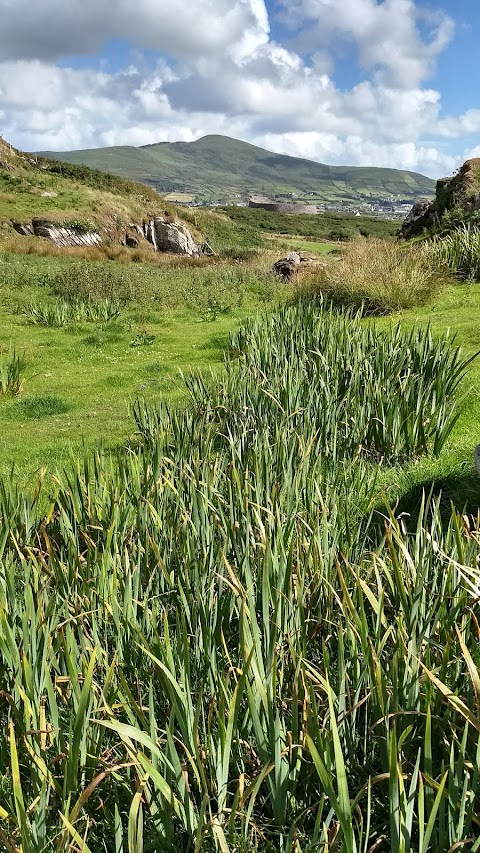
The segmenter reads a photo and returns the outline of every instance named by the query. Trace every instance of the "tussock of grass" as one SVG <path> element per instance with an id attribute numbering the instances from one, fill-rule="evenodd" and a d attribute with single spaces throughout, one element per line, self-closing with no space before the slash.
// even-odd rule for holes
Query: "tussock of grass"
<path id="1" fill-rule="evenodd" d="M 15 414 L 20 417 L 31 419 L 43 418 L 66 413 L 71 408 L 70 404 L 56 395 L 35 395 L 33 396 L 25 396 L 15 404 Z"/>
<path id="2" fill-rule="evenodd" d="M 311 271 L 306 270 L 301 285 L 308 291 L 325 295 L 336 304 L 357 307 L 363 306 L 367 313 L 384 313 L 424 305 L 439 293 L 445 278 L 439 271 L 438 264 L 433 263 L 428 250 L 420 246 L 406 246 L 397 242 L 378 239 L 359 239 L 345 245 L 339 257 Z"/>
<path id="3" fill-rule="evenodd" d="M 10 346 L 9 352 L 5 354 L 0 354 L 0 396 L 10 394 L 17 397 L 22 391 L 24 383 L 24 373 L 28 363 L 24 354 L 19 354 L 14 347 Z"/>
<path id="4" fill-rule="evenodd" d="M 32 303 L 24 308 L 24 313 L 32 323 L 49 327 L 58 327 L 85 321 L 91 322 L 98 321 L 107 322 L 118 317 L 120 313 L 119 303 L 107 298 L 102 300 L 85 302 L 81 300 L 70 301 L 60 300 L 50 303 Z"/>

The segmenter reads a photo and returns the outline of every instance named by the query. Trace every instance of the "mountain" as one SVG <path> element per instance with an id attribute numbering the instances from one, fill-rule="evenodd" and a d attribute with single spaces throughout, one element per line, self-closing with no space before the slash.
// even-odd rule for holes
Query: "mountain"
<path id="1" fill-rule="evenodd" d="M 330 166 L 318 162 L 274 153 L 248 143 L 225 136 L 211 135 L 192 142 L 159 143 L 142 147 L 122 146 L 62 152 L 43 152 L 43 156 L 67 162 L 87 165 L 96 169 L 143 182 L 162 192 L 188 193 L 203 201 L 222 201 L 259 194 L 266 195 L 294 194 L 302 198 L 308 197 L 313 201 L 332 201 L 342 199 L 365 200 L 387 198 L 393 195 L 409 202 L 423 196 L 433 196 L 435 189 L 435 181 L 416 172 L 372 167 Z"/>

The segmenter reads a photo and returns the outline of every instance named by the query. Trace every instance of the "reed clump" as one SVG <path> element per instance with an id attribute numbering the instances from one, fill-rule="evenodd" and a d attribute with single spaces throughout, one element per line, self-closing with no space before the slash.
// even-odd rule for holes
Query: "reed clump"
<path id="1" fill-rule="evenodd" d="M 448 270 L 454 276 L 462 280 L 475 281 L 480 281 L 480 228 L 472 224 L 463 224 L 444 236 L 434 236 L 425 249 L 430 253 L 433 263 Z"/>

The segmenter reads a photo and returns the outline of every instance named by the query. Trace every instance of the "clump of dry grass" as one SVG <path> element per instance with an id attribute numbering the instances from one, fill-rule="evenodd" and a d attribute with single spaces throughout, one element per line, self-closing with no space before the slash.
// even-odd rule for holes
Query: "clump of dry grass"
<path id="1" fill-rule="evenodd" d="M 366 313 L 383 314 L 397 310 L 410 308 L 428 303 L 439 292 L 446 280 L 446 274 L 433 262 L 429 253 L 423 246 L 413 246 L 374 238 L 366 240 L 362 238 L 345 245 L 340 255 L 321 265 L 304 270 L 298 281 L 298 291 L 303 297 L 305 293 L 322 294 L 334 303 L 358 308 L 363 305 Z"/>

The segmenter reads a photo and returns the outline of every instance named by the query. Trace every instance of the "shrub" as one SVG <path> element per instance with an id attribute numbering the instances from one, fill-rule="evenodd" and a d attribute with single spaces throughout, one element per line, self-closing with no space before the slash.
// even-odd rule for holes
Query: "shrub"
<path id="1" fill-rule="evenodd" d="M 306 270 L 301 281 L 304 289 L 313 294 L 321 293 L 335 304 L 356 307 L 364 306 L 365 312 L 382 314 L 426 304 L 438 293 L 446 278 L 432 261 L 429 253 L 424 247 L 407 245 L 378 239 L 359 239 L 345 245 L 338 257 L 322 266 L 320 270 Z"/>

